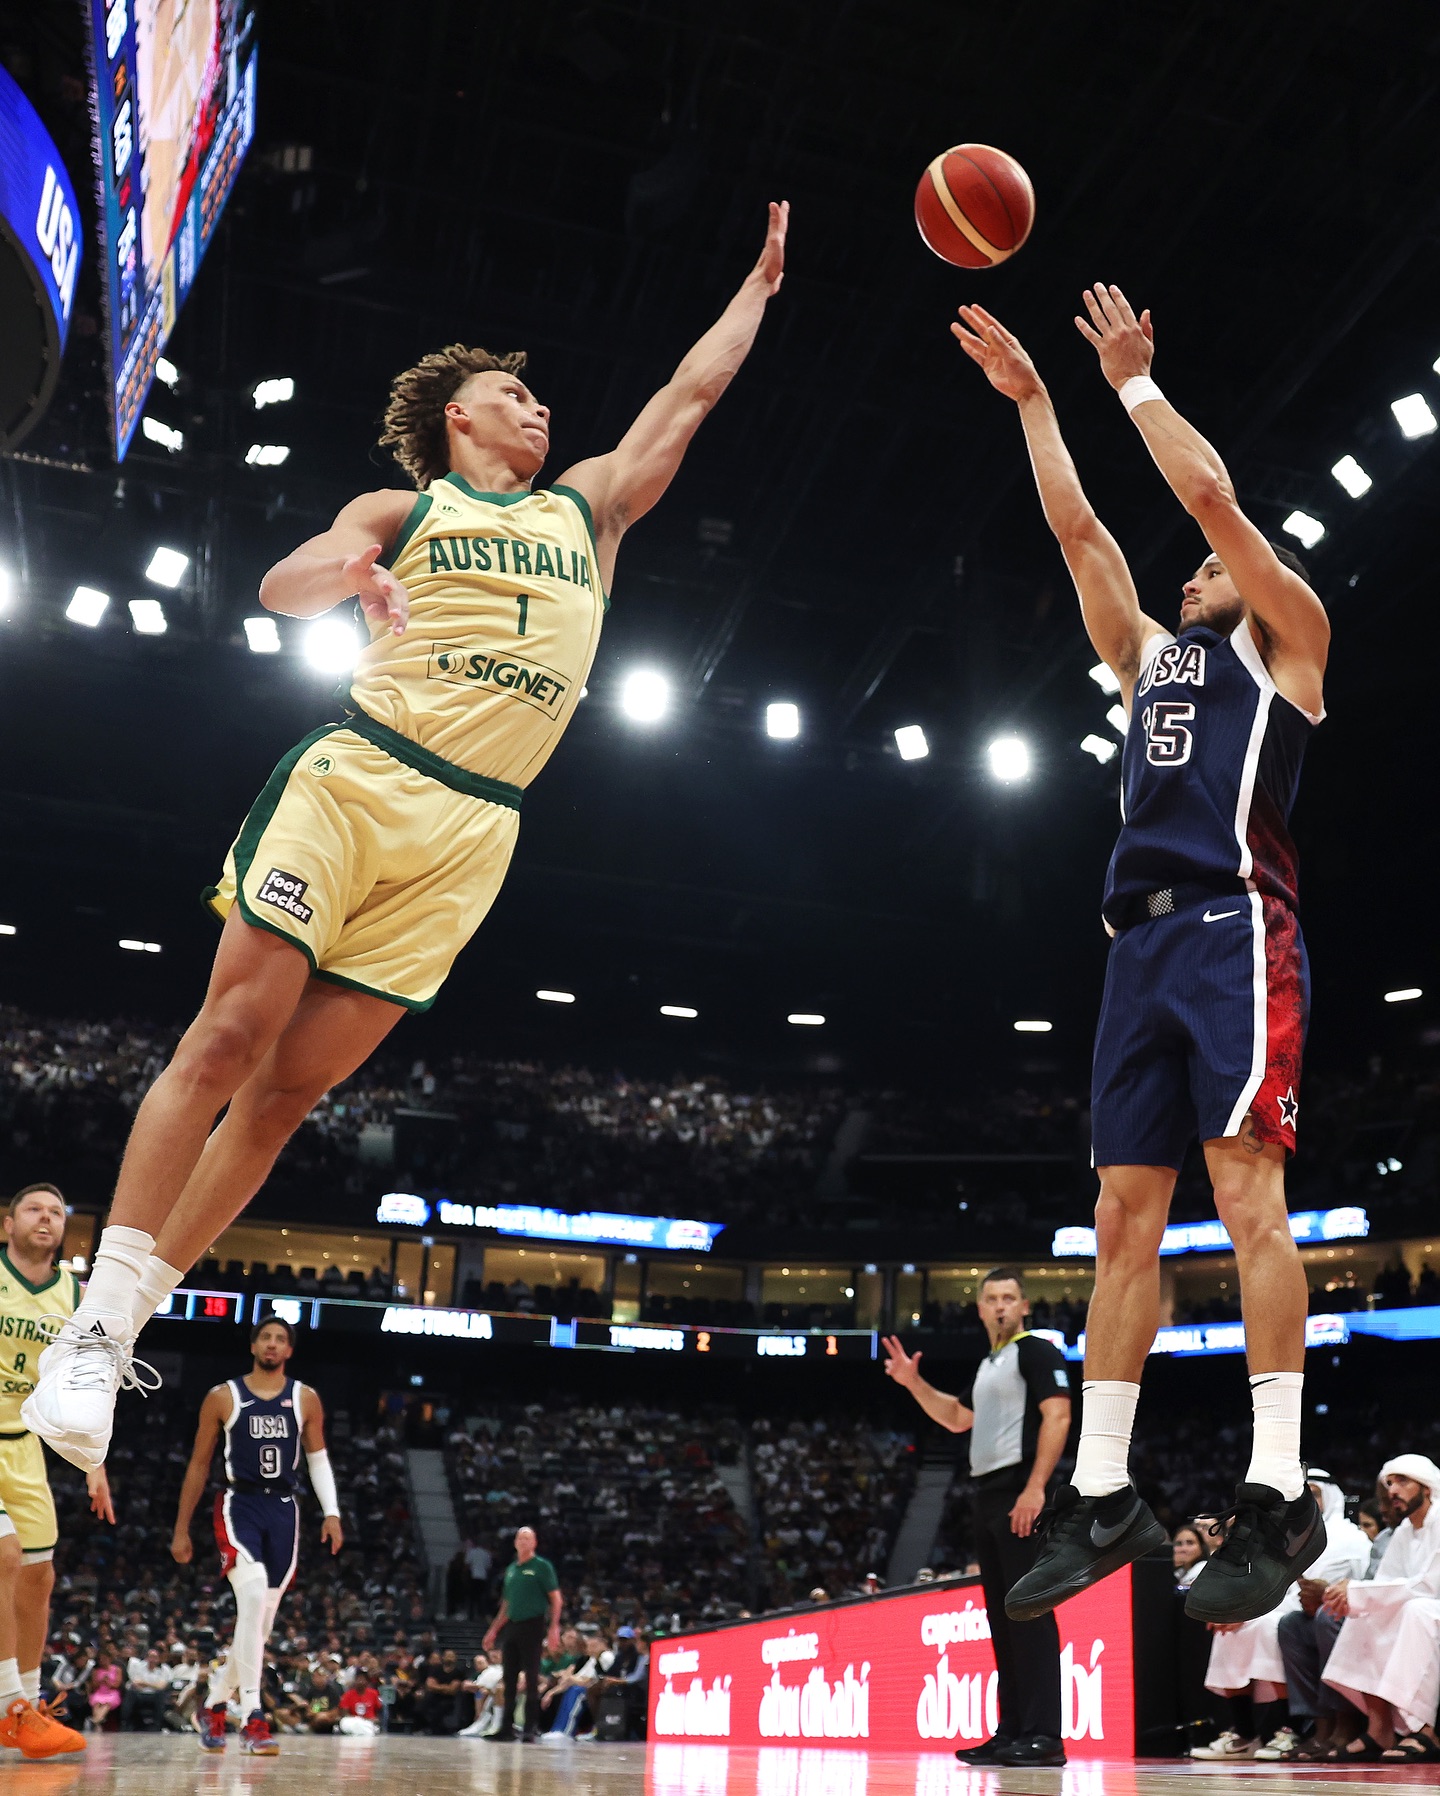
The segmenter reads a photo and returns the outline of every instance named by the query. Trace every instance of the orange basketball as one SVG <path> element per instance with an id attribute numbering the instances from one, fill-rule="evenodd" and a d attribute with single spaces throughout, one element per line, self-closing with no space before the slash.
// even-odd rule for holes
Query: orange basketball
<path id="1" fill-rule="evenodd" d="M 921 177 L 915 196 L 915 218 L 922 238 L 939 257 L 955 266 L 970 269 L 992 267 L 1008 259 L 1025 243 L 1035 219 L 1034 187 L 1022 166 L 1004 151 L 982 144 L 961 144 L 934 158 Z"/>

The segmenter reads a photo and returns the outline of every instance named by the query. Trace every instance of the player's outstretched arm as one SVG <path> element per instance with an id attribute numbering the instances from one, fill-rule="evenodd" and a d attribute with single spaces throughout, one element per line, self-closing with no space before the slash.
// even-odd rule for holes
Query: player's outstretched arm
<path id="1" fill-rule="evenodd" d="M 315 617 L 356 596 L 369 619 L 388 620 L 396 636 L 403 633 L 409 614 L 409 596 L 404 586 L 376 562 L 399 533 L 416 500 L 414 494 L 398 489 L 385 489 L 352 499 L 338 514 L 329 529 L 303 543 L 269 570 L 260 583 L 259 598 L 264 608 L 288 616 Z"/>
<path id="2" fill-rule="evenodd" d="M 1017 404 L 1046 521 L 1057 538 L 1079 596 L 1083 620 L 1094 649 L 1119 677 L 1128 704 L 1145 642 L 1151 636 L 1164 633 L 1163 626 L 1142 613 L 1133 580 L 1121 550 L 1090 504 L 1062 435 L 1049 393 L 1021 342 L 982 307 L 964 306 L 951 332 L 994 387 Z"/>
<path id="3" fill-rule="evenodd" d="M 1240 508 L 1230 476 L 1219 453 L 1150 382 L 1153 391 L 1132 389 L 1128 397 L 1130 414 L 1159 470 L 1201 530 L 1275 650 L 1315 679 L 1315 709 L 1319 710 L 1319 684 L 1328 656 L 1330 624 L 1318 596 L 1300 576 L 1281 562 L 1264 535 Z M 1076 317 L 1077 328 L 1096 349 L 1107 380 L 1119 391 L 1130 381 L 1149 380 L 1154 351 L 1153 328 L 1148 308 L 1137 316 L 1119 287 L 1098 285 L 1083 295 L 1089 318 Z"/>
<path id="4" fill-rule="evenodd" d="M 333 1556 L 342 1548 L 344 1540 L 336 1482 L 325 1444 L 323 1403 L 314 1388 L 307 1385 L 303 1387 L 303 1411 L 301 1443 L 306 1454 L 307 1468 L 312 1486 L 322 1511 L 321 1539 L 329 1545 Z"/>
<path id="5" fill-rule="evenodd" d="M 193 1544 L 190 1533 L 192 1519 L 205 1487 L 219 1434 L 230 1412 L 232 1395 L 227 1384 L 211 1388 L 202 1403 L 192 1453 L 182 1482 L 171 1546 L 172 1557 L 179 1563 L 188 1564 L 193 1556 Z"/>
<path id="6" fill-rule="evenodd" d="M 757 263 L 720 317 L 685 356 L 669 382 L 650 399 L 612 452 L 577 463 L 562 476 L 562 484 L 573 486 L 587 499 L 596 523 L 602 562 L 613 561 L 614 549 L 625 529 L 654 506 L 669 486 L 698 427 L 732 380 L 753 345 L 768 300 L 778 292 L 783 274 L 789 203 L 770 203 L 766 239 Z M 601 566 L 608 587 L 610 567 Z"/>

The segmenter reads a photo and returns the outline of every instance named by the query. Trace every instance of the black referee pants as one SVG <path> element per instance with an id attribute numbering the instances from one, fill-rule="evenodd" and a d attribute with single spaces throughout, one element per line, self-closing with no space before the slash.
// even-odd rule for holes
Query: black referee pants
<path id="1" fill-rule="evenodd" d="M 524 1671 L 526 1682 L 524 1730 L 526 1734 L 537 1734 L 540 1723 L 540 1664 L 548 1622 L 548 1615 L 506 1622 L 502 1638 L 503 1708 L 500 1732 L 507 1735 L 513 1732 L 519 1677 Z"/>
<path id="2" fill-rule="evenodd" d="M 998 1675 L 998 1734 L 1016 1739 L 1038 1735 L 1061 1738 L 1060 1654 L 1058 1629 L 1053 1612 L 1030 1622 L 1013 1622 L 1005 1615 L 1004 1600 L 1009 1587 L 1033 1566 L 1039 1550 L 1035 1535 L 1023 1538 L 1012 1533 L 1008 1514 L 1025 1483 L 1028 1469 L 1017 1465 L 976 1480 L 971 1501 L 976 1548 Z"/>

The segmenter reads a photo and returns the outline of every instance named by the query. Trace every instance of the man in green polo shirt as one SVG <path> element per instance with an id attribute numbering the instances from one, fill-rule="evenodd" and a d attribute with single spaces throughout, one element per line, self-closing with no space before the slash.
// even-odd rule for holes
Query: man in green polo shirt
<path id="1" fill-rule="evenodd" d="M 489 1738 L 500 1742 L 515 1740 L 514 1719 L 520 1672 L 525 1674 L 526 1699 L 523 1738 L 527 1743 L 538 1739 L 540 1667 L 542 1650 L 559 1653 L 562 1598 L 553 1564 L 537 1553 L 537 1534 L 532 1528 L 523 1525 L 514 1536 L 516 1558 L 504 1573 L 501 1605 L 484 1638 L 484 1648 L 489 1651 L 503 1627 L 502 1655 L 504 1699 L 500 1729 Z"/>

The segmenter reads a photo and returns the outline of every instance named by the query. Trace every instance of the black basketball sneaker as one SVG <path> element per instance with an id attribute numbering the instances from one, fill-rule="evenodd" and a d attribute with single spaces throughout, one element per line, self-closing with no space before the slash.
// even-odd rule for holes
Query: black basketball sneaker
<path id="1" fill-rule="evenodd" d="M 1168 1543 L 1168 1535 L 1133 1486 L 1128 1483 L 1119 1490 L 1100 1497 L 1082 1497 L 1072 1484 L 1064 1486 L 1039 1524 L 1046 1540 L 1034 1565 L 1008 1592 L 1004 1606 L 1011 1621 L 1033 1620 L 1127 1564 Z"/>
<path id="2" fill-rule="evenodd" d="M 1204 1622 L 1241 1622 L 1272 1612 L 1290 1585 L 1323 1553 L 1327 1538 L 1321 1512 L 1307 1483 L 1297 1499 L 1289 1503 L 1278 1490 L 1265 1485 L 1240 1483 L 1234 1504 L 1220 1519 L 1228 1524 L 1225 1539 L 1208 1560 L 1186 1595 L 1185 1613 Z"/>

